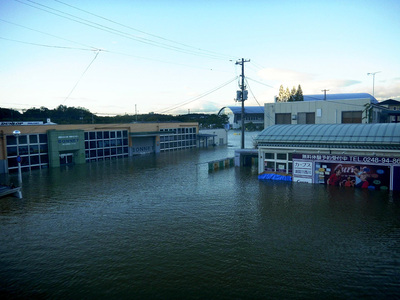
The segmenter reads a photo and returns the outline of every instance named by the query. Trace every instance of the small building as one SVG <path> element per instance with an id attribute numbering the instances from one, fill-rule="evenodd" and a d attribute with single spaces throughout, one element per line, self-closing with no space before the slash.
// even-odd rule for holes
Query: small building
<path id="1" fill-rule="evenodd" d="M 278 125 L 269 126 L 260 133 L 256 139 L 258 147 L 258 174 L 270 174 L 288 177 L 297 182 L 303 182 L 327 184 L 329 179 L 338 169 L 341 173 L 337 183 L 344 186 L 349 179 L 351 186 L 358 186 L 361 180 L 366 181 L 364 185 L 370 189 L 383 190 L 387 189 L 394 190 L 400 190 L 400 123 L 382 123 L 378 124 L 350 124 Z"/>
<path id="2" fill-rule="evenodd" d="M 0 128 L 0 173 L 10 173 L 18 171 L 18 164 L 17 160 L 21 160 L 21 167 L 23 171 L 53 167 L 69 164 L 79 164 L 87 162 L 113 159 L 143 154 L 173 151 L 197 147 L 198 123 L 139 123 L 117 124 L 90 124 L 68 125 L 51 125 L 39 124 L 33 125 L 29 122 L 3 122 Z M 13 130 L 18 130 L 22 133 L 18 138 L 13 135 Z"/>
<path id="3" fill-rule="evenodd" d="M 245 125 L 252 123 L 255 130 L 262 130 L 264 127 L 264 107 L 260 106 L 244 106 L 244 121 Z M 217 115 L 227 115 L 229 118 L 229 129 L 241 129 L 241 116 L 242 110 L 241 106 L 227 106 L 220 109 Z"/>
<path id="4" fill-rule="evenodd" d="M 220 128 L 218 129 L 200 129 L 197 138 L 198 136 L 198 145 L 196 145 L 200 148 L 206 148 L 212 146 L 224 146 L 228 144 L 228 137 L 227 130 Z"/>
<path id="5" fill-rule="evenodd" d="M 366 93 L 347 93 L 349 94 L 304 95 L 304 101 L 286 102 L 265 103 L 265 115 L 264 119 L 265 127 L 278 124 L 331 124 L 354 123 L 379 123 L 381 119 L 381 113 L 383 108 L 378 105 L 378 101 L 372 96 Z"/>
<path id="6" fill-rule="evenodd" d="M 384 108 L 385 108 L 382 112 L 382 122 L 389 123 L 400 123 L 400 101 L 390 99 L 387 100 L 379 102 L 379 105 Z"/>

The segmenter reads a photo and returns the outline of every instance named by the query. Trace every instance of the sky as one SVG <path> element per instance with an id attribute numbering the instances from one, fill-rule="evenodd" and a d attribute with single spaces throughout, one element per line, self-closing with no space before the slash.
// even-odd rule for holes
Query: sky
<path id="1" fill-rule="evenodd" d="M 249 96 L 245 106 L 257 106 L 274 101 L 280 86 L 291 89 L 300 85 L 304 94 L 342 93 L 369 93 L 379 100 L 400 99 L 400 0 L 355 1 L 247 0 L 115 0 L 111 1 L 59 0 L 0 0 L 0 107 L 20 110 L 43 107 L 54 109 L 60 105 L 85 108 L 98 115 L 160 113 L 164 114 L 217 113 L 223 106 L 241 106 L 235 99 L 241 80 L 242 65 L 236 63 L 245 58 L 244 73 Z"/>

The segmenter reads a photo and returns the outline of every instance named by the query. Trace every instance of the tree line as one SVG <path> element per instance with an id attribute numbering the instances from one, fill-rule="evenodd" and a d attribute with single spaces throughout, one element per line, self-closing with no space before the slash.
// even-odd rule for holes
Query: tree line
<path id="1" fill-rule="evenodd" d="M 16 110 L 4 108 L 0 108 L 0 120 L 4 122 L 7 121 L 11 122 L 24 121 L 41 121 L 46 123 L 48 119 L 57 124 L 106 124 L 144 122 L 198 122 L 201 128 L 224 128 L 224 125 L 228 123 L 228 116 L 224 115 L 208 114 L 194 114 L 196 113 L 181 115 L 168 115 L 151 113 L 147 114 L 132 115 L 102 116 L 95 115 L 85 108 L 79 107 L 68 107 L 64 105 L 60 105 L 54 109 L 49 109 L 45 107 L 36 108 L 34 107 L 26 110 L 21 113 Z"/>
<path id="2" fill-rule="evenodd" d="M 282 84 L 280 87 L 279 90 L 279 94 L 277 98 L 277 101 L 280 102 L 287 102 L 300 101 L 304 101 L 302 89 L 300 85 L 299 83 L 297 90 L 294 86 L 291 91 L 290 91 L 288 87 L 287 86 L 285 90 Z"/>

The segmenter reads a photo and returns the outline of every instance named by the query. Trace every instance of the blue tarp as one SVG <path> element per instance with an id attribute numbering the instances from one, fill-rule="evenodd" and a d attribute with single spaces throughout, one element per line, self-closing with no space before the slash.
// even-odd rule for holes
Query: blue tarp
<path id="1" fill-rule="evenodd" d="M 292 177 L 290 176 L 281 175 L 275 174 L 262 174 L 258 176 L 259 181 L 260 180 L 273 180 L 288 181 L 292 181 Z"/>

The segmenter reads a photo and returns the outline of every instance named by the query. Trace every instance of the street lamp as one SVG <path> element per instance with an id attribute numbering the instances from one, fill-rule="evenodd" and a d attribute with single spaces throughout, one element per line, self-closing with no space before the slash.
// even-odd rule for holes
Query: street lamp
<path id="1" fill-rule="evenodd" d="M 17 153 L 18 171 L 18 177 L 19 187 L 23 186 L 22 185 L 22 181 L 21 164 L 21 158 L 19 154 L 19 137 L 21 134 L 22 133 L 18 130 L 14 130 L 13 133 L 13 134 L 16 138 L 17 142 Z"/>
<path id="2" fill-rule="evenodd" d="M 374 88 L 375 74 L 379 73 L 382 71 L 379 71 L 375 72 L 367 73 L 367 75 L 372 75 L 373 77 L 373 97 L 374 95 Z"/>

